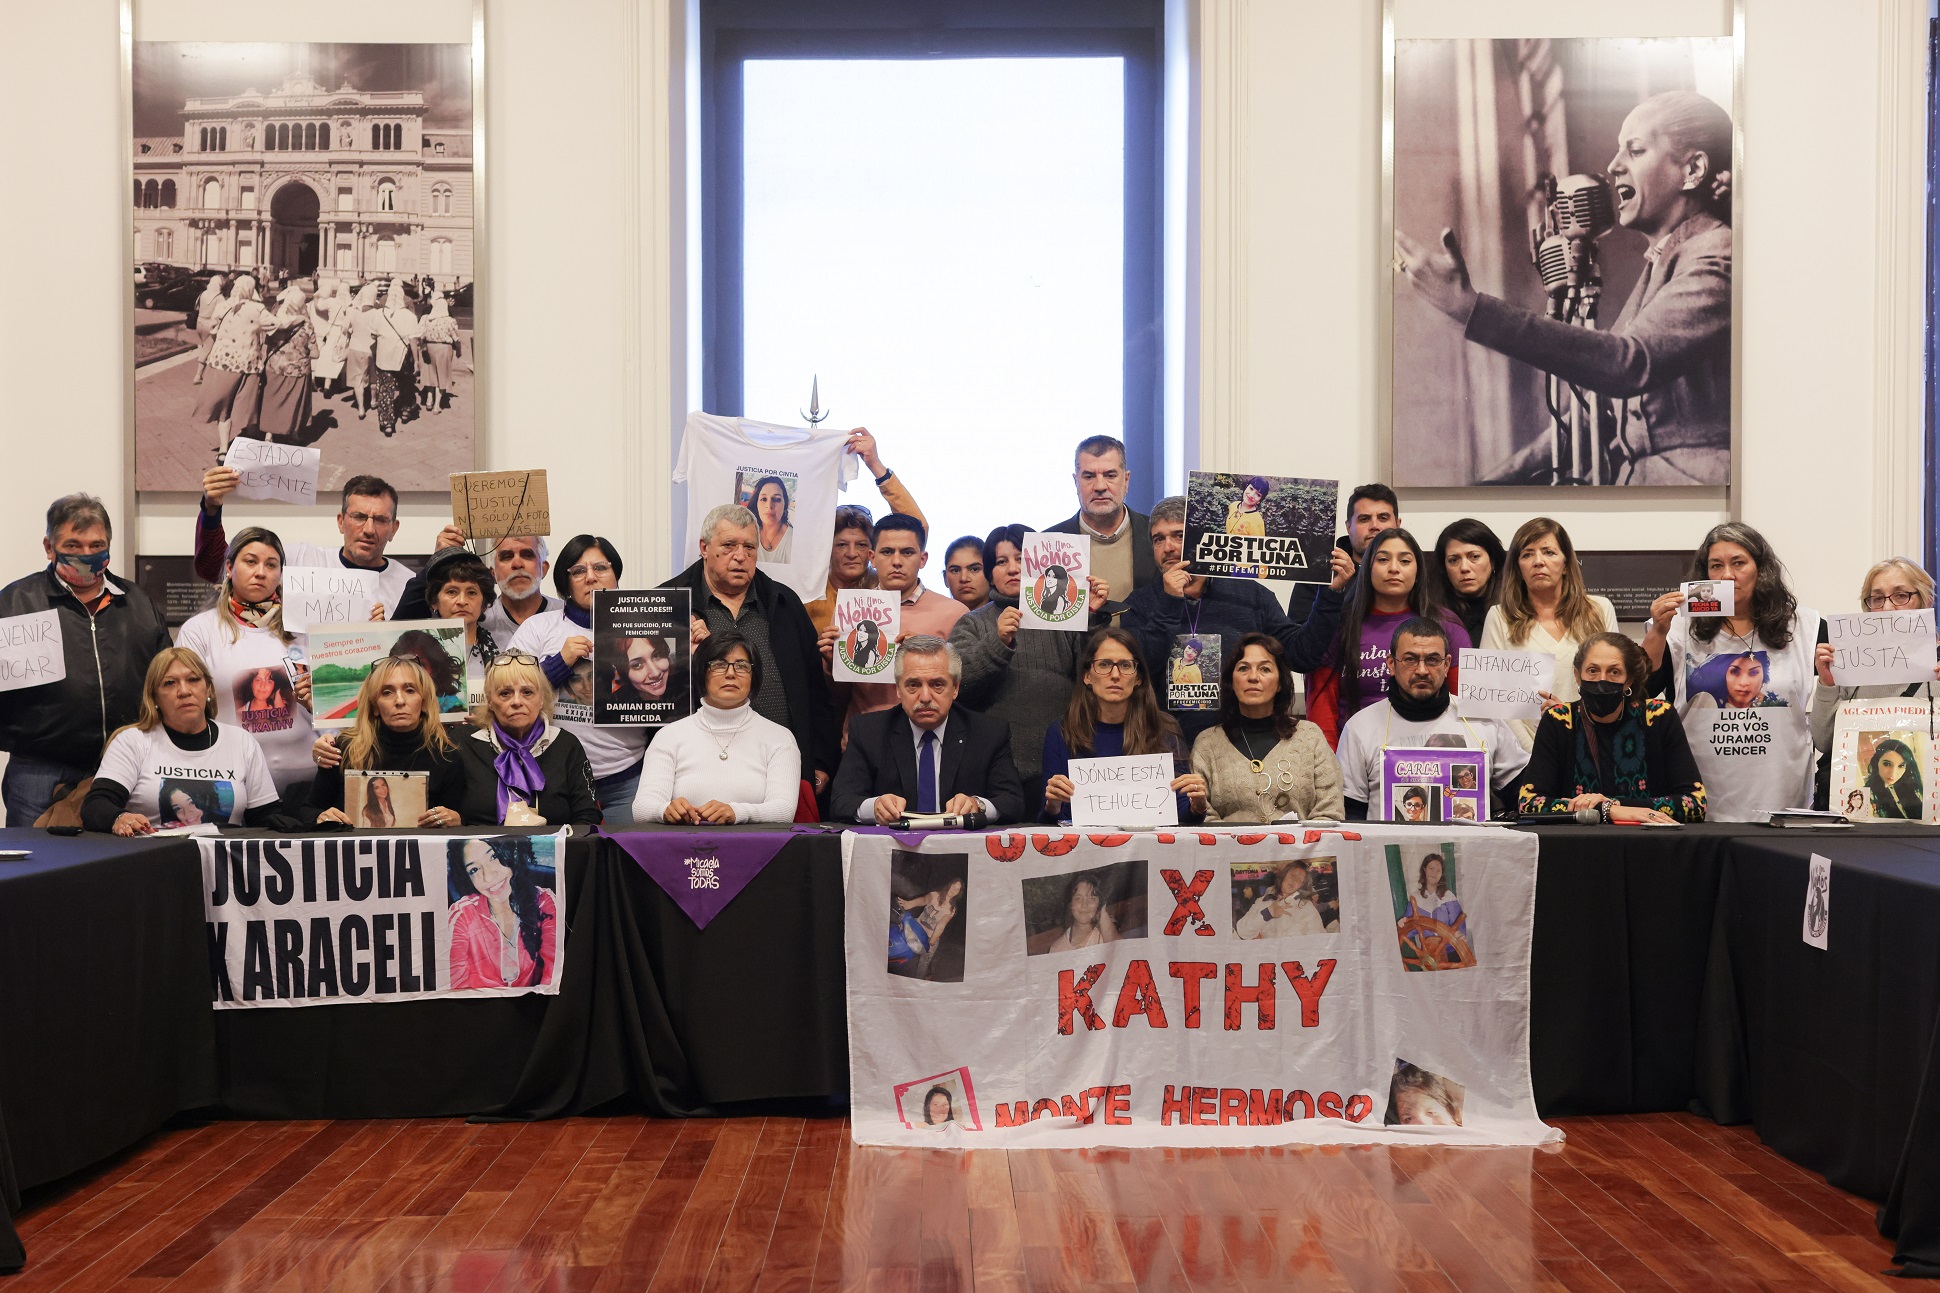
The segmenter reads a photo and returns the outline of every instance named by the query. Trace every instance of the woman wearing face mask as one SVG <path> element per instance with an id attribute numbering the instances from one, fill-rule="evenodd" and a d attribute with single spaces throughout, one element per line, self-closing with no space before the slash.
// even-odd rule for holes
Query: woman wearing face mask
<path id="1" fill-rule="evenodd" d="M 1565 529 L 1551 518 L 1537 517 L 1519 526 L 1508 548 L 1511 563 L 1502 576 L 1498 604 L 1488 612 L 1480 646 L 1485 649 L 1542 651 L 1556 658 L 1552 696 L 1565 704 L 1577 698 L 1571 665 L 1582 642 L 1598 634 L 1619 630 L 1612 602 L 1588 592 L 1575 550 Z M 1530 720 L 1510 720 L 1510 725 L 1526 748 L 1533 742 L 1536 723 Z"/>
<path id="2" fill-rule="evenodd" d="M 1065 714 L 1045 733 L 1041 766 L 1044 777 L 1044 818 L 1052 822 L 1069 813 L 1075 787 L 1069 775 L 1070 759 L 1165 753 L 1174 758 L 1176 775 L 1170 780 L 1180 822 L 1199 820 L 1207 812 L 1206 781 L 1197 771 L 1178 772 L 1187 755 L 1176 720 L 1159 708 L 1150 678 L 1146 676 L 1135 638 L 1127 630 L 1107 626 L 1088 638 L 1079 659 L 1079 680 L 1069 694 Z"/>
<path id="3" fill-rule="evenodd" d="M 1706 794 L 1682 728 L 1667 702 L 1646 699 L 1641 681 L 1648 669 L 1644 653 L 1633 640 L 1617 632 L 1596 635 L 1578 647 L 1574 665 L 1580 699 L 1549 706 L 1544 712 L 1517 796 L 1522 816 L 1570 815 L 1581 809 L 1596 809 L 1606 821 L 1624 823 L 1698 822 L 1706 818 Z"/>
<path id="4" fill-rule="evenodd" d="M 703 682 L 702 706 L 693 714 L 661 728 L 646 753 L 633 811 L 634 821 L 692 825 L 794 821 L 800 787 L 800 751 L 791 731 L 757 714 L 750 703 L 763 682 L 759 659 L 743 635 L 732 630 L 709 635 L 694 652 L 693 668 Z"/>
<path id="5" fill-rule="evenodd" d="M 1507 559 L 1500 541 L 1486 524 L 1471 518 L 1463 518 L 1447 525 L 1438 538 L 1430 566 L 1439 600 L 1460 618 L 1472 641 L 1480 642 L 1489 610 L 1495 606 Z"/>
<path id="6" fill-rule="evenodd" d="M 647 745 L 647 729 L 636 727 L 595 726 L 591 704 L 594 689 L 591 630 L 594 593 L 618 587 L 624 563 L 609 540 L 583 533 L 566 542 L 553 569 L 554 585 L 565 600 L 562 608 L 532 615 L 520 626 L 506 650 L 528 653 L 539 659 L 547 680 L 557 693 L 557 724 L 577 737 L 592 765 L 605 825 L 617 828 L 631 823 L 631 807 L 639 787 L 641 757 Z"/>
<path id="7" fill-rule="evenodd" d="M 194 651 L 209 665 L 219 696 L 232 703 L 237 722 L 257 738 L 281 794 L 315 775 L 310 753 L 314 734 L 311 713 L 311 682 L 308 670 L 292 653 L 299 636 L 285 630 L 282 620 L 283 545 L 276 533 L 256 526 L 240 531 L 228 546 L 224 579 L 213 608 L 190 618 L 179 631 L 177 645 Z M 271 695 L 258 698 L 266 682 Z"/>
<path id="8" fill-rule="evenodd" d="M 1015 523 L 993 529 L 982 544 L 984 567 L 990 583 L 989 601 L 958 619 L 948 635 L 964 662 L 959 704 L 1003 718 L 1010 724 L 1012 751 L 1028 802 L 1036 802 L 1043 775 L 1041 762 L 1047 730 L 1066 713 L 1085 640 L 1084 635 L 1062 632 L 1021 632 L 1022 539 L 1028 527 Z M 1092 625 L 1103 623 L 1097 616 L 1104 603 L 1102 580 L 1090 580 Z"/>
<path id="9" fill-rule="evenodd" d="M 396 657 L 381 662 L 366 676 L 359 693 L 356 716 L 350 728 L 321 737 L 317 754 L 318 772 L 309 797 L 309 821 L 355 826 L 345 811 L 345 771 L 427 774 L 425 812 L 409 825 L 431 829 L 459 826 L 465 785 L 457 760 L 457 750 L 440 719 L 432 679 L 415 659 Z"/>
<path id="10" fill-rule="evenodd" d="M 1321 667 L 1307 677 L 1307 714 L 1332 748 L 1337 747 L 1341 728 L 1362 706 L 1382 699 L 1390 672 L 1387 660 L 1395 630 L 1410 619 L 1420 617 L 1440 621 L 1449 632 L 1449 656 L 1474 645 L 1457 615 L 1439 605 L 1424 571 L 1423 552 L 1409 531 L 1392 527 L 1373 536 L 1346 592 L 1338 634 Z M 1448 678 L 1450 692 L 1457 691 L 1458 670 L 1451 665 Z"/>

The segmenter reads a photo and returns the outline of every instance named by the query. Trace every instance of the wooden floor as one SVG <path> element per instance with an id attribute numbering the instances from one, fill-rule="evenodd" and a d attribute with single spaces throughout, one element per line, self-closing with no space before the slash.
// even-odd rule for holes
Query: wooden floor
<path id="1" fill-rule="evenodd" d="M 35 1194 L 19 1222 L 31 1263 L 2 1293 L 45 1289 L 664 1290 L 1582 1289 L 1855 1289 L 1881 1287 L 1891 1248 L 1873 1232 L 1872 1207 L 1765 1150 L 1751 1133 L 1682 1116 L 1563 1120 L 1569 1143 L 1549 1150 L 1345 1149 L 951 1152 L 852 1148 L 843 1120 L 656 1121 L 634 1118 L 481 1126 L 459 1121 L 217 1124 L 162 1134 L 83 1179 Z"/>

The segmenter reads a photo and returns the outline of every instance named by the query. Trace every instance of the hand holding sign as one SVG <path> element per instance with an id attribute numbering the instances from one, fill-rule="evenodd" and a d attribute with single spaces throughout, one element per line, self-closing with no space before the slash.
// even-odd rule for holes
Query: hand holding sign
<path id="1" fill-rule="evenodd" d="M 839 682 L 890 682 L 897 641 L 900 636 L 900 597 L 896 593 L 873 589 L 842 589 L 837 592 L 832 656 L 833 678 Z"/>
<path id="2" fill-rule="evenodd" d="M 0 619 L 0 691 L 8 691 L 62 681 L 65 677 L 64 646 L 58 611 L 51 609 Z"/>
<path id="3" fill-rule="evenodd" d="M 282 590 L 285 626 L 294 632 L 307 632 L 311 625 L 349 627 L 369 620 L 379 592 L 376 572 L 338 567 L 290 567 L 285 570 Z"/>
<path id="4" fill-rule="evenodd" d="M 1729 617 L 1735 615 L 1735 583 L 1728 579 L 1690 581 L 1680 584 L 1679 590 L 1685 598 L 1677 613 L 1687 617 Z"/>
<path id="5" fill-rule="evenodd" d="M 1546 695 L 1553 689 L 1556 660 L 1550 653 L 1537 651 L 1504 651 L 1463 648 L 1459 651 L 1459 700 L 1463 717 L 1538 720 Z"/>
<path id="6" fill-rule="evenodd" d="M 1118 827 L 1178 825 L 1172 755 L 1163 754 L 1070 759 L 1071 819 L 1074 826 L 1113 826 Z"/>
<path id="7" fill-rule="evenodd" d="M 1934 681 L 1936 653 L 1935 611 L 1930 608 L 1826 615 L 1831 676 L 1835 685 L 1848 686 Z"/>
<path id="8" fill-rule="evenodd" d="M 315 505 L 321 453 L 316 449 L 240 437 L 231 442 L 223 464 L 239 473 L 240 479 L 234 490 L 235 496 L 242 499 L 274 501 L 304 506 Z"/>
<path id="9" fill-rule="evenodd" d="M 496 541 L 512 535 L 546 536 L 551 532 L 546 470 L 542 470 L 450 473 L 450 484 L 454 525 L 466 538 Z"/>
<path id="10" fill-rule="evenodd" d="M 1059 533 L 1028 533 L 1024 535 L 1023 555 L 1024 571 L 1020 592 L 1021 622 L 1025 629 L 1049 629 L 1083 633 L 1088 627 L 1086 581 L 1089 571 L 1089 538 Z"/>

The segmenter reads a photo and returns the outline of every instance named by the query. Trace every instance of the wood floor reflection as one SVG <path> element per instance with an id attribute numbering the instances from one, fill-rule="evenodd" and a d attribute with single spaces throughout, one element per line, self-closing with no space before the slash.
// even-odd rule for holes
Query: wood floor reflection
<path id="1" fill-rule="evenodd" d="M 47 1289 L 252 1290 L 814 1290 L 1434 1290 L 1855 1289 L 1881 1286 L 1892 1248 L 1873 1231 L 1873 1207 L 1767 1151 L 1750 1131 L 1668 1115 L 1561 1121 L 1569 1142 L 1551 1150 L 1341 1149 L 951 1153 L 853 1148 L 844 1121 L 574 1119 L 527 1125 L 473 1125 L 458 1121 L 218 1124 L 165 1133 L 84 1178 L 32 1195 L 19 1223 L 31 1264 L 0 1293 Z"/>

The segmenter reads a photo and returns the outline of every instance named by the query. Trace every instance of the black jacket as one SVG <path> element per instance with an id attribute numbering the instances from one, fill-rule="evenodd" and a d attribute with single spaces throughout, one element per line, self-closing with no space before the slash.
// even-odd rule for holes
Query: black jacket
<path id="1" fill-rule="evenodd" d="M 997 810 L 991 824 L 1030 820 L 1022 788 L 1011 754 L 1009 724 L 1001 719 L 953 706 L 945 730 L 938 769 L 939 811 L 957 793 L 987 798 Z M 917 801 L 917 761 L 913 729 L 901 706 L 850 717 L 849 742 L 831 793 L 831 819 L 851 823 L 864 800 L 887 793 L 904 797 L 913 812 Z"/>
<path id="2" fill-rule="evenodd" d="M 373 772 L 427 772 L 426 808 L 446 807 L 463 815 L 466 778 L 456 752 L 425 750 L 413 732 L 402 738 L 380 726 Z M 324 810 L 344 808 L 344 764 L 318 771 L 306 807 L 300 814 L 307 828 L 314 825 Z M 460 743 L 470 739 L 473 729 L 462 725 L 446 733 Z M 348 732 L 338 734 L 336 744 L 343 750 L 348 740 Z M 416 821 L 398 821 L 397 829 L 416 828 Z"/>
<path id="3" fill-rule="evenodd" d="M 1131 592 L 1157 582 L 1161 574 L 1152 551 L 1149 517 L 1128 508 L 1130 519 L 1130 530 L 1124 541 L 1133 544 L 1134 590 L 1114 590 L 1113 603 L 1122 603 L 1128 600 Z M 1090 538 L 1090 532 L 1081 527 L 1079 513 L 1047 528 L 1042 532 L 1084 535 Z"/>
<path id="4" fill-rule="evenodd" d="M 162 613 L 137 586 L 110 573 L 106 578 L 119 593 L 93 616 L 59 582 L 50 566 L 0 589 L 0 618 L 54 609 L 59 613 L 67 676 L 58 682 L 0 693 L 0 750 L 87 768 L 97 766 L 110 733 L 138 718 L 146 672 L 154 655 L 172 644 Z"/>
<path id="5" fill-rule="evenodd" d="M 594 788 L 590 762 L 576 735 L 553 724 L 551 740 L 536 758 L 544 785 L 533 808 L 551 825 L 599 826 L 602 816 Z M 459 765 L 463 772 L 464 789 L 460 812 L 465 825 L 501 825 L 497 802 L 498 776 L 495 764 L 497 749 L 479 729 L 466 729 L 454 734 L 459 750 Z"/>
<path id="6" fill-rule="evenodd" d="M 782 686 L 788 699 L 789 726 L 798 743 L 804 779 L 812 781 L 816 769 L 834 775 L 841 757 L 840 725 L 819 651 L 818 635 L 797 593 L 757 570 L 749 592 L 767 619 L 770 643 L 780 678 L 763 680 L 763 687 Z M 701 561 L 697 561 L 660 587 L 690 589 L 692 614 L 704 620 L 703 608 L 710 595 Z"/>

